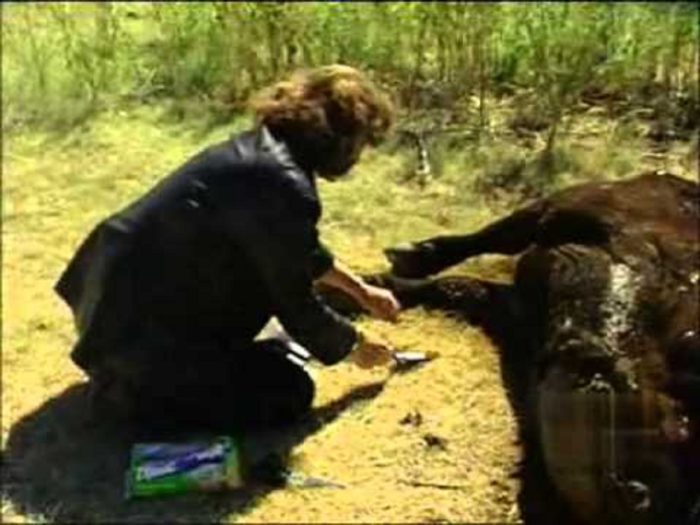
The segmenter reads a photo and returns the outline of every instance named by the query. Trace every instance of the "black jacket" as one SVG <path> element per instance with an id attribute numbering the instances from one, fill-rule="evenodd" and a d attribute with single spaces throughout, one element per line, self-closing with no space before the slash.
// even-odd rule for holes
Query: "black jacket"
<path id="1" fill-rule="evenodd" d="M 319 243 L 317 225 L 321 210 L 313 176 L 301 170 L 293 160 L 285 144 L 277 140 L 263 127 L 205 149 L 129 206 L 98 224 L 80 247 L 56 285 L 56 291 L 72 309 L 79 337 L 71 355 L 75 363 L 88 371 L 108 352 L 123 352 L 141 340 L 172 345 L 174 340 L 184 353 L 204 340 L 235 349 L 236 344 L 248 345 L 272 315 L 277 315 L 286 330 L 324 364 L 334 364 L 346 356 L 356 341 L 354 327 L 320 301 L 312 290 L 312 281 L 333 266 L 333 256 Z"/>

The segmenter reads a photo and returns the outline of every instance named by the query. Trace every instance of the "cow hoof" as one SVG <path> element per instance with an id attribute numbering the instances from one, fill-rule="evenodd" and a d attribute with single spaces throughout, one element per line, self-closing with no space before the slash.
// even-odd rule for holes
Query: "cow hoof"
<path id="1" fill-rule="evenodd" d="M 433 268 L 434 248 L 431 243 L 419 243 L 415 244 L 405 244 L 390 248 L 384 250 L 385 255 L 391 264 L 391 273 L 396 276 L 407 278 L 424 278 L 440 270 L 437 268 Z"/>

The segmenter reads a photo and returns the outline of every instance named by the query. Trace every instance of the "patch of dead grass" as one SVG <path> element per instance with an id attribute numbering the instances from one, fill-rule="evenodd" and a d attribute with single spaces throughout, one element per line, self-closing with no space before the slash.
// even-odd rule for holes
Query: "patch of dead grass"
<path id="1" fill-rule="evenodd" d="M 397 326 L 363 318 L 360 323 L 400 348 L 437 351 L 439 358 L 412 372 L 392 376 L 387 370 L 361 371 L 346 364 L 314 369 L 318 385 L 316 407 L 327 405 L 364 385 L 383 383 L 385 388 L 374 398 L 353 405 L 297 447 L 293 453 L 294 464 L 307 473 L 345 484 L 345 489 L 289 489 L 273 491 L 224 518 L 231 521 L 314 522 L 349 522 L 518 521 L 517 481 L 513 476 L 520 452 L 516 444 L 516 428 L 501 382 L 496 351 L 480 331 L 438 314 L 419 310 L 405 312 Z M 67 357 L 75 337 L 68 310 L 53 293 L 52 286 L 79 243 L 98 220 L 130 201 L 204 145 L 221 139 L 242 125 L 241 121 L 204 135 L 189 133 L 186 127 L 162 123 L 156 110 L 139 107 L 132 112 L 104 115 L 86 127 L 56 139 L 32 133 L 7 138 L 4 148 L 3 167 L 2 408 L 2 444 L 5 451 L 9 434 L 22 421 L 35 416 L 44 403 L 84 379 Z M 387 269 L 380 249 L 390 245 L 441 234 L 474 230 L 506 211 L 488 205 L 470 190 L 473 177 L 463 155 L 445 168 L 446 175 L 423 189 L 397 183 L 403 164 L 401 153 L 369 152 L 348 181 L 319 184 L 324 203 L 323 236 L 339 258 L 361 273 Z M 47 492 L 43 508 L 17 510 L 14 501 L 3 501 L 3 517 L 11 521 L 77 516 L 86 521 L 113 520 L 117 510 L 121 520 L 138 521 L 151 502 L 133 508 L 119 502 L 121 478 L 103 480 L 113 489 L 70 488 L 71 471 L 56 478 L 56 494 L 75 491 L 81 506 L 58 512 L 70 504 Z M 497 280 L 509 280 L 515 261 L 503 257 L 482 255 L 449 271 L 454 274 L 470 274 Z M 51 438 L 35 436 L 34 463 L 71 450 L 70 434 Z M 439 436 L 446 444 L 445 450 L 426 445 L 425 435 Z M 423 417 L 420 425 L 400 423 L 408 413 L 418 411 Z M 451 484 L 453 489 L 414 485 Z M 203 517 L 208 504 L 199 499 Z"/>

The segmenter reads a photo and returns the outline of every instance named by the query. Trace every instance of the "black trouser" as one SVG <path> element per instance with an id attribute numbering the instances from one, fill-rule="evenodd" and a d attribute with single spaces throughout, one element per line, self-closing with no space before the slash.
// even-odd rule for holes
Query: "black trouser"
<path id="1" fill-rule="evenodd" d="M 308 412 L 312 404 L 315 391 L 313 382 L 305 370 L 287 357 L 292 351 L 284 342 L 272 339 L 252 343 L 248 346 L 223 350 L 208 348 L 192 348 L 186 354 L 141 347 L 139 352 L 131 352 L 106 359 L 89 374 L 94 384 L 96 406 L 118 413 L 143 430 L 164 430 L 187 431 L 194 430 L 227 431 L 264 426 L 282 425 L 295 421 Z"/>

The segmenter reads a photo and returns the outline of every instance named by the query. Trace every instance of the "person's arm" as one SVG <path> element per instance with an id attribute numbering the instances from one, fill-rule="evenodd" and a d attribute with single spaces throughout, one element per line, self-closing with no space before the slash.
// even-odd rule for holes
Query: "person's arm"
<path id="1" fill-rule="evenodd" d="M 353 326 L 320 301 L 312 289 L 311 263 L 310 257 L 315 247 L 317 234 L 313 218 L 310 214 L 302 214 L 300 210 L 281 212 L 279 216 L 269 215 L 250 228 L 250 240 L 247 244 L 248 251 L 262 275 L 275 314 L 290 335 L 322 362 L 328 366 L 345 358 L 357 342 L 357 333 Z"/>
<path id="2" fill-rule="evenodd" d="M 324 364 L 333 365 L 359 350 L 359 356 L 379 353 L 366 344 L 359 344 L 357 331 L 350 323 L 323 303 L 313 290 L 314 258 L 320 247 L 316 224 L 320 214 L 320 207 L 313 195 L 298 187 L 298 181 L 281 173 L 269 169 L 245 185 L 236 186 L 237 200 L 246 201 L 236 206 L 223 206 L 222 211 L 226 228 L 254 264 L 261 277 L 271 302 L 272 310 L 289 334 Z"/>
<path id="3" fill-rule="evenodd" d="M 365 283 L 362 279 L 345 266 L 336 261 L 316 280 L 324 284 L 341 290 L 350 296 L 375 317 L 393 322 L 397 320 L 400 308 L 400 304 L 391 291 Z"/>

